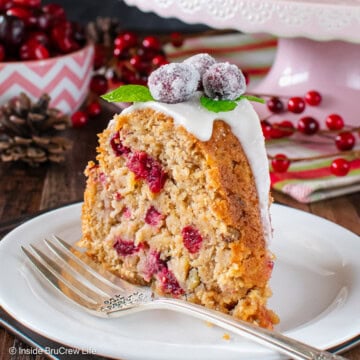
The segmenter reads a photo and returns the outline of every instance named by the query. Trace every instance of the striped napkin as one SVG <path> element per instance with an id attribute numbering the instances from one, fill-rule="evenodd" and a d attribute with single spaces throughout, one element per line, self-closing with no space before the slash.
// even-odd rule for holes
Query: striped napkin
<path id="1" fill-rule="evenodd" d="M 207 52 L 220 61 L 228 61 L 237 65 L 250 76 L 249 92 L 266 75 L 270 68 L 275 56 L 277 40 L 273 36 L 263 35 L 224 34 L 225 35 L 206 36 L 187 39 L 181 48 L 175 48 L 170 45 L 165 49 L 170 61 L 180 61 L 194 54 L 201 52 Z M 324 158 L 318 160 L 293 162 L 288 171 L 284 173 L 270 172 L 272 189 L 288 194 L 299 202 L 308 203 L 360 191 L 360 144 L 354 149 L 359 150 L 358 158 L 342 156 L 351 162 L 351 170 L 346 176 L 338 177 L 331 174 L 330 165 L 334 157 Z M 333 140 L 318 136 L 304 137 L 294 135 L 288 139 L 283 139 L 268 141 L 266 145 L 268 154 L 273 156 L 279 153 L 285 154 L 291 158 L 307 158 L 322 155 L 332 154 L 336 151 Z"/>

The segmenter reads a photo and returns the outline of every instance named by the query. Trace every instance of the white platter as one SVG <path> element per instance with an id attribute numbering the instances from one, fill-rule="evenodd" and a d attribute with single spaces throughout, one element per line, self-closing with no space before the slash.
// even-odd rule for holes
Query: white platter
<path id="1" fill-rule="evenodd" d="M 135 314 L 119 319 L 99 319 L 86 313 L 42 282 L 24 258 L 20 246 L 35 242 L 48 235 L 57 234 L 72 244 L 80 237 L 80 203 L 49 212 L 31 220 L 9 233 L 0 243 L 0 305 L 18 321 L 30 329 L 55 341 L 99 355 L 125 359 L 208 359 L 246 359 L 260 357 L 264 359 L 277 359 L 281 357 L 267 349 L 232 335 L 229 341 L 223 339 L 224 331 L 189 317 L 168 311 L 154 311 Z M 268 305 L 280 315 L 281 323 L 277 329 L 289 336 L 300 340 L 319 348 L 327 348 L 354 343 L 360 331 L 360 240 L 358 236 L 337 225 L 310 214 L 279 205 L 272 205 L 272 216 L 275 236 L 270 247 L 277 257 L 272 280 L 273 297 Z"/>

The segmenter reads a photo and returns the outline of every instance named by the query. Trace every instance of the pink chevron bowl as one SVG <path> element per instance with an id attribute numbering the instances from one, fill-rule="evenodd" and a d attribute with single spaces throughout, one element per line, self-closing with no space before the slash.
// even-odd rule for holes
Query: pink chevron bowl
<path id="1" fill-rule="evenodd" d="M 84 101 L 88 93 L 89 85 L 92 73 L 94 53 L 94 49 L 91 44 L 79 50 L 66 55 L 43 60 L 19 62 L 10 62 L 0 63 L 0 106 L 12 98 L 18 96 L 20 92 L 24 92 L 33 100 L 37 99 L 44 93 L 50 94 L 51 100 L 51 106 L 57 108 L 65 113 L 71 113 L 78 109 Z"/>

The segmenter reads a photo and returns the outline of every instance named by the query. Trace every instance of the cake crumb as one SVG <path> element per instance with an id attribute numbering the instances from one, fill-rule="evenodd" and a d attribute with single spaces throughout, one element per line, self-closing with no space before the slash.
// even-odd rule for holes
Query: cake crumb
<path id="1" fill-rule="evenodd" d="M 230 334 L 228 333 L 224 333 L 222 337 L 224 340 L 229 341 L 231 338 Z"/>
<path id="2" fill-rule="evenodd" d="M 214 324 L 213 323 L 209 321 L 205 321 L 205 324 L 209 327 L 214 327 Z"/>

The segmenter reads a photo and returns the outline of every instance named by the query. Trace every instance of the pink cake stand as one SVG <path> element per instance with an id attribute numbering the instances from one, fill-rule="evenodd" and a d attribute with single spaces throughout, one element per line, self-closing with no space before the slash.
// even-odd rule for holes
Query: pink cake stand
<path id="1" fill-rule="evenodd" d="M 231 28 L 248 33 L 269 33 L 279 37 L 278 48 L 273 66 L 266 77 L 253 91 L 260 94 L 273 94 L 287 96 L 303 96 L 309 90 L 317 90 L 323 95 L 323 101 L 320 107 L 308 107 L 303 114 L 310 114 L 322 122 L 331 112 L 342 115 L 347 125 L 360 125 L 360 0 L 221 0 L 124 0 L 130 5 L 135 5 L 144 11 L 152 11 L 163 17 L 176 17 L 188 23 L 203 23 L 214 28 Z M 262 109 L 258 108 L 261 117 Z"/>

